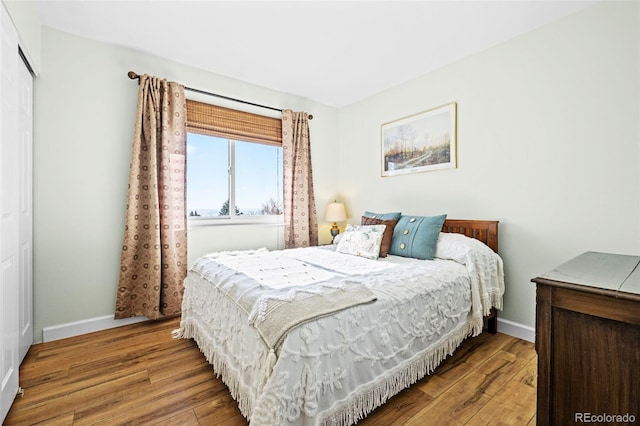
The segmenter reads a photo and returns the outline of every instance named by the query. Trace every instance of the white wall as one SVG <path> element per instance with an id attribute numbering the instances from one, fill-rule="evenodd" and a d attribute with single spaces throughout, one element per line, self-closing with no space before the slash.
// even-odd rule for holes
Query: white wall
<path id="1" fill-rule="evenodd" d="M 340 110 L 340 194 L 348 201 L 353 223 L 363 210 L 385 211 L 400 210 L 408 214 L 448 214 L 450 218 L 500 219 L 499 243 L 506 270 L 506 291 L 503 318 L 530 326 L 535 324 L 535 288 L 530 279 L 585 251 L 640 254 L 640 54 L 640 15 L 638 2 L 603 2 L 578 13 Z M 380 124 L 452 102 L 458 105 L 458 168 L 396 177 L 380 177 Z"/>
<path id="2" fill-rule="evenodd" d="M 332 155 L 337 151 L 338 131 L 338 110 L 302 98 L 244 83 L 131 50 L 73 36 L 44 27 L 42 31 L 42 74 L 35 80 L 34 119 L 34 248 L 35 342 L 41 341 L 43 328 L 112 314 L 114 310 L 123 230 L 127 183 L 138 87 L 127 75 L 128 70 L 163 77 L 189 86 L 275 107 L 307 111 L 315 116 L 310 125 L 317 203 L 321 216 L 325 205 L 335 197 L 338 185 Z M 201 254 L 217 250 L 265 247 L 275 248 L 278 243 L 276 227 L 235 226 L 193 229 L 189 231 L 189 261 Z M 330 241 L 329 224 L 321 223 L 320 231 L 324 242 Z"/>

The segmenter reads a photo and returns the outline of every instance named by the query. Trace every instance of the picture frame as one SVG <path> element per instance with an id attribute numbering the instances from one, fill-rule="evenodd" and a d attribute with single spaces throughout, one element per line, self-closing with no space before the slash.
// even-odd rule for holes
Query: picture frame
<path id="1" fill-rule="evenodd" d="M 444 105 L 381 125 L 381 173 L 383 177 L 445 169 L 457 167 L 456 102 Z"/>

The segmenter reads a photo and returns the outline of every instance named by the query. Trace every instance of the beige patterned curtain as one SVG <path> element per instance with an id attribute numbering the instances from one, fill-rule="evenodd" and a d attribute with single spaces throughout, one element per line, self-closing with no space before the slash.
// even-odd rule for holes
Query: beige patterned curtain
<path id="1" fill-rule="evenodd" d="M 303 112 L 294 112 L 290 110 L 283 110 L 282 125 L 282 137 L 284 172 L 284 198 L 285 248 L 292 248 L 314 246 L 318 244 L 318 228 L 313 185 L 310 143 L 308 120 L 308 114 Z"/>
<path id="2" fill-rule="evenodd" d="M 131 159 L 125 229 L 122 248 L 120 273 L 115 313 L 115 319 L 136 316 L 145 316 L 151 319 L 180 314 L 184 280 L 187 272 L 187 240 L 185 207 L 186 125 L 186 110 L 183 85 L 143 74 L 140 78 L 137 113 Z"/>

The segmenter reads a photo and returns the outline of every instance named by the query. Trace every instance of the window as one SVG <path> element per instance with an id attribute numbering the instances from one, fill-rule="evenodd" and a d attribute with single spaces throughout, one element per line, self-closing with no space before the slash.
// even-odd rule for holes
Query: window
<path id="1" fill-rule="evenodd" d="M 283 203 L 282 194 L 283 183 L 282 170 L 281 120 L 201 103 L 188 100 L 187 105 L 188 128 L 187 143 L 187 213 L 190 220 L 221 218 L 236 220 L 245 220 L 249 219 L 269 221 L 269 217 L 281 215 Z"/>
<path id="2" fill-rule="evenodd" d="M 253 142 L 238 141 L 188 132 L 187 145 L 187 211 L 190 218 L 205 217 L 219 217 L 277 215 L 282 214 L 282 148 Z M 229 209 L 232 204 L 235 209 Z"/>

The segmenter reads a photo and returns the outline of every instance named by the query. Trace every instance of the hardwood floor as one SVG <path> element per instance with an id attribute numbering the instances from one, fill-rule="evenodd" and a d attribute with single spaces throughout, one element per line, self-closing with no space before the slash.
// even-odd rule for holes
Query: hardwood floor
<path id="1" fill-rule="evenodd" d="M 226 387 L 218 378 L 193 341 L 172 339 L 170 332 L 179 326 L 179 318 L 169 320 L 140 323 L 67 339 L 35 345 L 31 348 L 20 370 L 20 384 L 25 390 L 23 397 L 17 396 L 4 425 L 108 425 L 119 424 L 170 425 L 247 425 Z M 537 359 L 533 344 L 499 333 L 495 335 L 484 333 L 478 337 L 466 340 L 453 356 L 444 361 L 433 373 L 402 392 L 357 424 L 366 426 L 451 424 L 460 425 L 535 425 Z"/>

